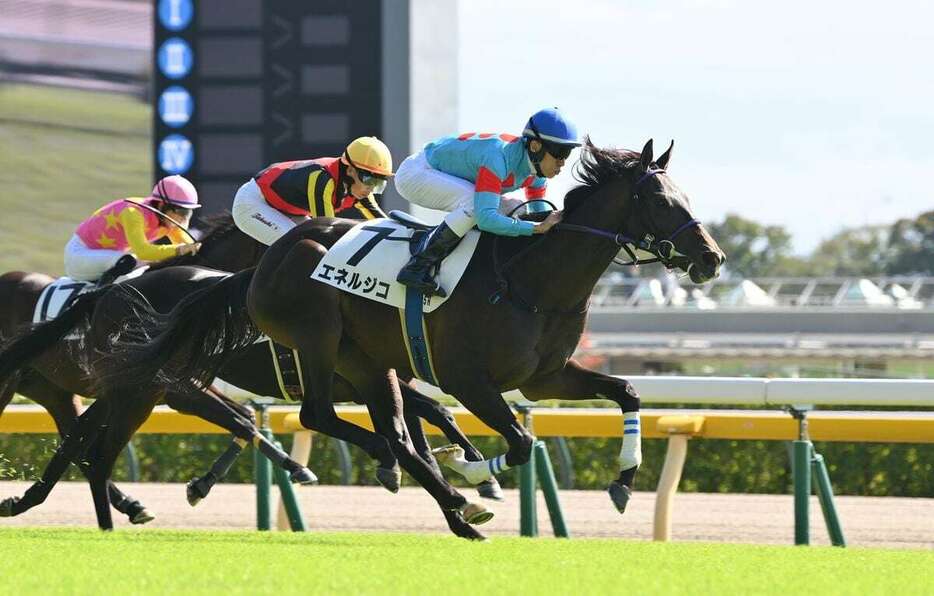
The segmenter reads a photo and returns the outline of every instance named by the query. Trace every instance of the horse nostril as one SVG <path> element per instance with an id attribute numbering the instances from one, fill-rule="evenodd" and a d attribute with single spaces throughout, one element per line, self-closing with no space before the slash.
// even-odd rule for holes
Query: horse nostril
<path id="1" fill-rule="evenodd" d="M 712 251 L 707 252 L 703 253 L 702 258 L 705 264 L 709 265 L 711 270 L 714 271 L 721 265 L 724 260 L 724 256 L 720 253 Z"/>

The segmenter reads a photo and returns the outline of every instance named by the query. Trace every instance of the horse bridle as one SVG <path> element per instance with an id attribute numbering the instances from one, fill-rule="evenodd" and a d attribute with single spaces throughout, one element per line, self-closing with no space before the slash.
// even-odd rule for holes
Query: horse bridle
<path id="1" fill-rule="evenodd" d="M 555 229 L 588 234 L 611 240 L 633 259 L 629 262 L 622 262 L 614 258 L 615 263 L 626 266 L 634 266 L 658 262 L 670 270 L 674 267 L 673 259 L 682 255 L 675 249 L 674 240 L 684 231 L 702 225 L 698 219 L 691 219 L 678 227 L 666 238 L 659 240 L 649 231 L 640 239 L 634 239 L 620 232 L 615 233 L 589 226 L 561 223 L 556 224 Z M 505 272 L 514 262 L 538 243 L 533 243 L 512 257 L 500 267 L 496 243 L 499 236 L 494 236 L 493 263 L 499 289 L 491 295 L 489 301 L 493 304 L 499 303 L 503 295 L 510 295 L 520 306 L 534 313 L 573 314 L 582 314 L 587 311 L 587 300 L 583 304 L 583 309 L 572 309 L 567 311 L 543 309 L 524 300 L 514 289 L 510 290 L 509 283 L 505 276 Z M 634 184 L 633 205 L 639 200 L 639 187 L 647 180 L 666 171 L 660 168 L 648 169 Z M 544 199 L 533 199 L 510 210 L 509 217 L 519 209 L 532 202 L 542 202 L 557 210 L 554 204 Z M 638 259 L 634 250 L 642 250 L 653 254 L 656 258 Z M 645 228 L 658 229 L 652 221 L 652 225 Z M 640 210 L 640 217 L 646 217 Z"/>
<path id="2" fill-rule="evenodd" d="M 564 230 L 589 234 L 607 238 L 615 242 L 630 258 L 631 262 L 624 262 L 614 258 L 615 263 L 625 266 L 634 266 L 659 262 L 668 269 L 674 268 L 673 258 L 681 256 L 675 248 L 674 241 L 680 234 L 689 229 L 700 226 L 701 222 L 696 219 L 691 219 L 681 225 L 666 238 L 659 240 L 654 233 L 648 232 L 640 239 L 634 239 L 620 232 L 615 234 L 598 228 L 573 224 L 558 223 L 556 227 Z M 647 180 L 666 171 L 660 168 L 647 170 L 637 181 L 634 186 L 633 201 L 634 205 L 639 199 L 639 187 Z M 641 250 L 653 254 L 656 258 L 638 259 L 634 250 Z M 648 229 L 657 229 L 653 221 L 651 226 L 644 226 Z M 641 217 L 649 217 L 642 211 L 638 211 Z"/>

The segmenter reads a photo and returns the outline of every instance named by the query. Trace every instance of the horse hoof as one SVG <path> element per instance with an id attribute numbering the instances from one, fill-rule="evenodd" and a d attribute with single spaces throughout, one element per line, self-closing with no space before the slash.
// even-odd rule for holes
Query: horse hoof
<path id="1" fill-rule="evenodd" d="M 155 516 L 149 512 L 145 508 L 131 517 L 130 520 L 131 524 L 138 525 L 145 524 L 155 519 Z"/>
<path id="2" fill-rule="evenodd" d="M 495 478 L 491 478 L 488 480 L 484 481 L 477 485 L 477 489 L 480 496 L 484 498 L 499 501 L 504 501 L 504 494 L 498 482 Z"/>
<path id="3" fill-rule="evenodd" d="M 19 501 L 19 497 L 9 497 L 0 502 L 0 517 L 13 517 L 13 506 Z"/>
<path id="4" fill-rule="evenodd" d="M 401 469 L 397 466 L 390 468 L 378 467 L 376 473 L 376 478 L 381 485 L 392 493 L 398 493 L 401 483 Z"/>
<path id="5" fill-rule="evenodd" d="M 292 483 L 296 483 L 304 485 L 314 485 L 318 484 L 318 478 L 311 470 L 306 467 L 302 467 L 295 470 L 290 473 L 290 480 Z"/>
<path id="6" fill-rule="evenodd" d="M 613 481 L 607 489 L 610 497 L 613 503 L 620 514 L 624 513 L 633 491 L 627 486 L 615 481 Z"/>
<path id="7" fill-rule="evenodd" d="M 186 486 L 186 497 L 189 505 L 193 507 L 200 503 L 203 498 L 207 496 L 208 492 L 203 490 L 199 482 L 201 480 L 196 478 L 189 481 Z"/>
<path id="8" fill-rule="evenodd" d="M 444 465 L 451 468 L 454 462 L 465 459 L 465 452 L 461 446 L 454 444 L 448 445 L 436 448 L 431 451 L 439 464 Z"/>
<path id="9" fill-rule="evenodd" d="M 467 523 L 473 525 L 481 525 L 489 521 L 494 517 L 494 513 L 486 508 L 481 504 L 468 503 L 459 510 Z"/>

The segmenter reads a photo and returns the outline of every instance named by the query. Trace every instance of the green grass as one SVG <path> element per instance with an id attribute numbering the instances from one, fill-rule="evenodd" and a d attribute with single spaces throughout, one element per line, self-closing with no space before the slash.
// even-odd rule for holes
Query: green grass
<path id="1" fill-rule="evenodd" d="M 349 593 L 458 594 L 524 593 L 529 594 L 677 594 L 929 594 L 934 570 L 934 552 L 869 549 L 847 549 L 638 542 L 613 540 L 497 538 L 478 545 L 451 537 L 392 534 L 293 534 L 241 532 L 118 531 L 107 535 L 93 530 L 0 529 L 0 592 L 12 594 L 39 593 L 263 593 L 340 594 Z"/>
<path id="2" fill-rule="evenodd" d="M 113 94 L 21 85 L 0 85 L 0 272 L 12 270 L 40 271 L 55 275 L 62 273 L 62 250 L 78 224 L 99 206 L 118 198 L 148 194 L 151 177 L 150 106 L 132 97 Z"/>

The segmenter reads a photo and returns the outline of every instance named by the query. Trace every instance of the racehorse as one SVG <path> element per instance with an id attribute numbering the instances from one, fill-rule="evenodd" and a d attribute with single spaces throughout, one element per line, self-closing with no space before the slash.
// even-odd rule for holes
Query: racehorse
<path id="1" fill-rule="evenodd" d="M 497 471 L 528 462 L 534 437 L 519 423 L 500 394 L 517 387 L 528 399 L 608 399 L 621 406 L 625 426 L 619 476 L 608 489 L 618 511 L 624 512 L 641 457 L 638 395 L 629 382 L 586 369 L 571 358 L 583 331 L 593 287 L 622 247 L 631 245 L 653 253 L 665 265 L 685 270 L 696 284 L 716 277 L 725 256 L 691 211 L 689 201 L 666 172 L 673 144 L 655 162 L 651 139 L 640 152 L 597 148 L 587 139 L 577 171 L 581 185 L 567 193 L 563 223 L 542 237 L 497 238 L 484 233 L 453 297 L 424 319 L 434 352 L 434 368 L 439 385 L 508 441 L 508 453 L 482 462 L 463 462 L 451 456 L 447 461 L 474 483 Z M 146 326 L 146 341 L 123 340 L 121 348 L 102 362 L 102 378 L 114 391 L 139 379 L 156 378 L 167 387 L 209 382 L 230 355 L 261 332 L 301 353 L 306 391 L 300 415 L 303 425 L 355 443 L 383 461 L 375 434 L 337 418 L 332 405 L 335 372 L 350 382 L 359 393 L 377 397 L 369 405 L 375 428 L 387 438 L 400 463 L 430 492 L 443 511 L 464 511 L 468 501 L 414 455 L 403 420 L 396 373 L 405 378 L 414 374 L 400 333 L 398 310 L 336 289 L 310 278 L 321 258 L 356 223 L 321 217 L 295 228 L 269 248 L 256 269 L 241 272 L 187 298 L 165 319 Z"/>
<path id="2" fill-rule="evenodd" d="M 71 390 L 87 395 L 96 394 L 87 379 L 81 379 L 80 360 L 88 355 L 85 349 L 74 350 L 75 342 L 58 344 L 93 313 L 95 317 L 90 336 L 98 336 L 96 345 L 105 351 L 109 334 L 121 326 L 126 315 L 118 314 L 119 303 L 110 309 L 102 299 L 108 289 L 98 290 L 81 296 L 56 319 L 39 325 L 9 343 L 0 354 L 0 385 L 17 369 L 29 365 L 56 377 Z M 271 459 L 292 473 L 293 480 L 302 481 L 309 478 L 311 472 L 293 461 L 256 431 L 249 411 L 219 395 L 201 392 L 168 391 L 166 401 L 174 408 L 200 416 L 231 431 L 237 437 L 207 475 L 188 483 L 188 497 L 191 504 L 196 504 L 226 472 L 245 444 L 251 440 Z M 193 267 L 171 266 L 158 268 L 114 287 L 113 291 L 131 288 L 154 306 L 157 311 L 167 311 L 184 296 L 221 274 L 213 270 Z M 259 395 L 281 395 L 268 344 L 264 343 L 244 350 L 233 364 L 225 369 L 223 379 Z M 92 440 L 77 431 L 75 440 L 62 442 L 62 454 L 57 453 L 43 475 L 42 481 L 29 489 L 24 497 L 8 499 L 0 515 L 16 515 L 42 502 L 75 455 L 75 451 L 68 451 L 65 443 L 87 451 L 91 446 Z M 460 431 L 450 413 L 438 403 L 406 386 L 406 412 L 420 433 L 421 426 L 414 423 L 415 417 L 420 417 L 439 427 L 448 437 L 468 450 L 477 461 L 483 457 Z M 123 444 L 148 415 L 158 395 L 133 389 L 120 396 L 124 426 L 115 425 L 111 445 Z M 99 447 L 93 456 L 77 459 L 102 466 L 98 474 L 108 478 L 119 449 L 112 451 Z M 482 496 L 501 500 L 502 492 L 494 480 L 479 488 Z M 344 382 L 340 400 L 364 402 Z M 110 528 L 109 510 L 98 508 L 99 526 Z M 397 471 L 382 483 L 390 490 L 398 490 Z M 65 366 L 53 366 L 52 362 L 65 363 Z M 429 449 L 422 436 L 425 454 Z M 104 500 L 99 495 L 94 503 Z"/>
<path id="3" fill-rule="evenodd" d="M 70 367 L 51 357 L 32 366 L 0 376 L 0 415 L 17 392 L 44 407 L 53 418 L 60 435 L 64 437 L 81 412 L 81 401 L 77 394 L 84 394 L 87 385 L 81 381 L 84 373 L 74 366 Z M 222 214 L 205 219 L 202 246 L 198 254 L 172 258 L 150 266 L 150 270 L 179 264 L 196 263 L 219 269 L 239 271 L 255 264 L 265 249 L 263 245 L 237 230 L 229 214 Z M 45 274 L 34 272 L 11 271 L 0 276 L 0 305 L 4 306 L 0 318 L 0 338 L 10 338 L 28 328 L 32 321 L 35 308 L 42 293 L 55 279 Z M 108 483 L 110 499 L 116 509 L 127 516 L 133 524 L 145 523 L 154 518 L 140 502 L 123 493 L 112 483 Z M 188 399 L 174 400 L 175 394 L 167 395 L 171 406 L 180 411 L 197 415 Z M 241 415 L 252 416 L 247 409 L 231 404 Z M 78 464 L 86 476 L 87 464 L 82 461 Z"/>

